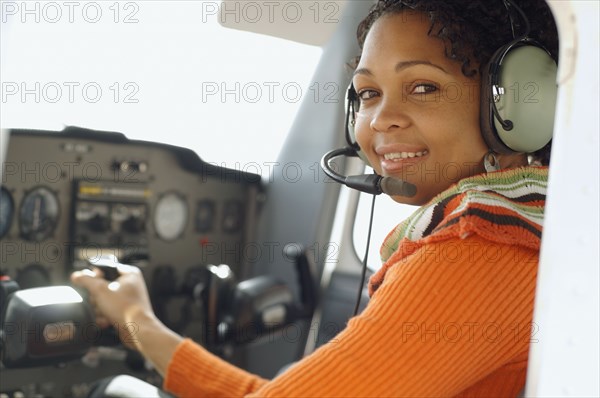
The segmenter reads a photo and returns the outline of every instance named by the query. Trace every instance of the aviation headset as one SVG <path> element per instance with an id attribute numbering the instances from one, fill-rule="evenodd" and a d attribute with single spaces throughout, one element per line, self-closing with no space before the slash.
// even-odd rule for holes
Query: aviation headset
<path id="1" fill-rule="evenodd" d="M 557 74 L 557 66 L 550 54 L 541 44 L 529 37 L 530 25 L 525 13 L 511 0 L 502 0 L 509 13 L 514 40 L 499 48 L 482 71 L 480 125 L 484 140 L 492 151 L 503 154 L 535 152 L 548 144 L 552 138 L 557 90 L 556 78 Z M 357 112 L 360 106 L 360 100 L 352 84 L 347 90 L 345 127 L 346 133 L 346 140 L 350 148 L 369 166 L 369 162 L 356 141 L 354 127 Z M 513 18 L 513 9 L 517 12 L 524 25 L 524 33 L 517 37 L 515 33 L 516 24 Z"/>

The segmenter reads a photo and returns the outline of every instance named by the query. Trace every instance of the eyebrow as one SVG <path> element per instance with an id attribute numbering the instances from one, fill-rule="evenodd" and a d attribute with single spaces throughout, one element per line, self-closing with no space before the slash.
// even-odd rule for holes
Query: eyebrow
<path id="1" fill-rule="evenodd" d="M 424 65 L 433 67 L 438 69 L 442 71 L 447 74 L 449 73 L 445 69 L 440 66 L 429 61 L 421 60 L 412 60 L 410 61 L 402 61 L 397 63 L 395 67 L 395 72 L 399 72 L 404 69 L 414 66 L 419 65 Z M 369 69 L 365 68 L 359 68 L 355 70 L 354 75 L 360 74 L 364 75 L 373 76 L 373 73 Z"/>

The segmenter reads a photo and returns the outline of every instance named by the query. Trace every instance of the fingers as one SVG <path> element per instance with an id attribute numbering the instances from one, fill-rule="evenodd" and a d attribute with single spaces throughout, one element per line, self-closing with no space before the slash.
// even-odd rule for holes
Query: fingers
<path id="1" fill-rule="evenodd" d="M 107 281 L 104 280 L 104 274 L 101 269 L 94 267 L 93 270 L 87 269 L 75 272 L 71 274 L 71 281 L 77 285 L 92 291 L 102 288 L 108 285 Z M 140 274 L 141 272 L 138 267 L 119 263 L 115 266 L 119 272 L 120 276 L 131 274 Z"/>
<path id="2" fill-rule="evenodd" d="M 101 271 L 97 270 L 91 271 L 93 270 L 86 269 L 72 273 L 70 278 L 73 284 L 85 288 L 93 294 L 94 293 L 105 289 L 108 284 L 102 277 Z"/>
<path id="3" fill-rule="evenodd" d="M 93 310 L 97 325 L 101 328 L 105 328 L 109 323 L 107 319 L 102 314 L 98 307 L 96 297 L 95 297 L 101 290 L 106 289 L 107 284 L 102 277 L 101 271 L 85 269 L 80 271 L 77 271 L 71 274 L 70 279 L 74 285 L 84 288 L 90 292 L 89 302 Z"/>

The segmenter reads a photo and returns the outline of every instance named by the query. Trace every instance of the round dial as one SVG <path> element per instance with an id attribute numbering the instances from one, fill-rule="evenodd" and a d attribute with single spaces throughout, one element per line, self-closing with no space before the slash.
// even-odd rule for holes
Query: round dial
<path id="1" fill-rule="evenodd" d="M 161 239 L 169 241 L 174 240 L 181 236 L 186 226 L 188 215 L 188 208 L 185 199 L 181 196 L 175 193 L 169 193 L 162 196 L 157 203 L 154 216 L 154 224 L 156 232 Z"/>
<path id="2" fill-rule="evenodd" d="M 50 189 L 43 187 L 38 187 L 28 192 L 22 202 L 19 215 L 21 234 L 23 238 L 32 241 L 41 241 L 49 237 L 52 233 L 57 225 L 59 214 L 59 205 L 57 197 Z"/>
<path id="3" fill-rule="evenodd" d="M 9 191 L 2 187 L 0 190 L 0 238 L 4 236 L 8 231 L 11 225 L 14 209 L 14 203 Z"/>

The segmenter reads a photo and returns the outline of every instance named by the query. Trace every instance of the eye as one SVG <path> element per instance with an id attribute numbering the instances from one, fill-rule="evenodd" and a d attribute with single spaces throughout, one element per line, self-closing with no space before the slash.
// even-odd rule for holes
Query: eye
<path id="1" fill-rule="evenodd" d="M 417 83 L 412 90 L 412 94 L 426 94 L 435 92 L 439 89 L 438 88 L 435 84 L 431 83 Z"/>
<path id="2" fill-rule="evenodd" d="M 358 92 L 358 97 L 361 102 L 364 101 L 369 100 L 377 96 L 378 95 L 377 91 L 368 89 L 365 89 Z"/>

